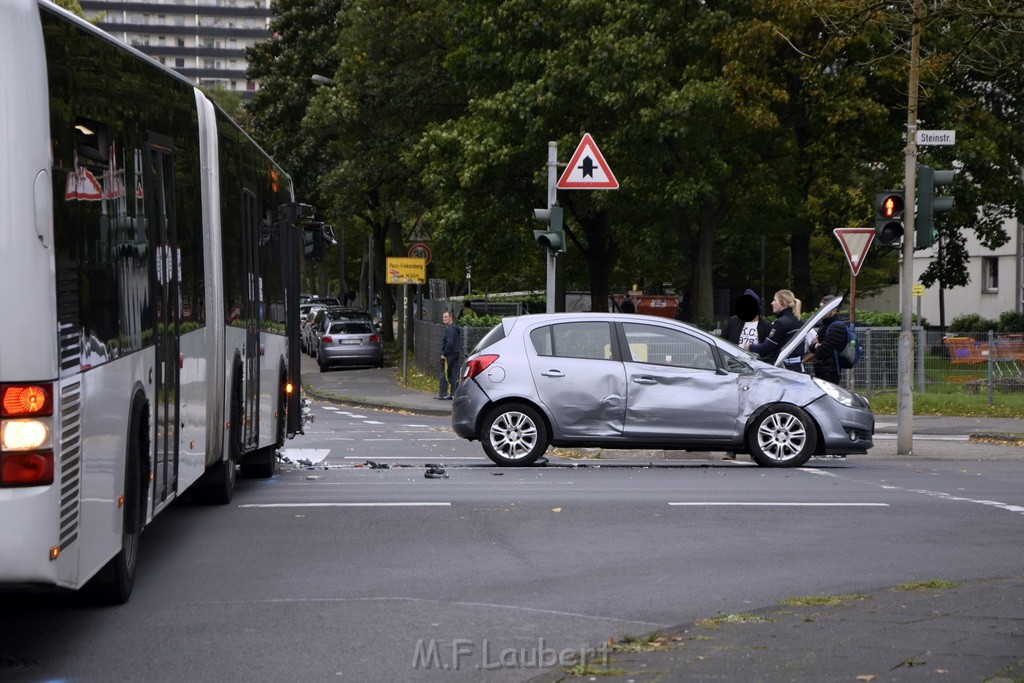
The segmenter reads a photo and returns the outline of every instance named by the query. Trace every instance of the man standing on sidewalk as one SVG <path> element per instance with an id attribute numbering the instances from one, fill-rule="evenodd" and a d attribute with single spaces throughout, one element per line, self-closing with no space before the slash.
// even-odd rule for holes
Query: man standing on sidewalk
<path id="1" fill-rule="evenodd" d="M 461 347 L 461 333 L 450 312 L 445 311 L 442 317 L 442 321 L 445 325 L 441 349 L 441 371 L 439 395 L 438 400 L 451 400 L 458 382 L 459 362 Z"/>

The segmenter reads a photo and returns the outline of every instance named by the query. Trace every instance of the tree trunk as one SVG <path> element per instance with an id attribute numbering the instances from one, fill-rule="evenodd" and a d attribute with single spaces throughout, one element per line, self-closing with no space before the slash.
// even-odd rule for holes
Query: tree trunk
<path id="1" fill-rule="evenodd" d="M 793 282 L 792 290 L 796 296 L 804 305 L 803 310 L 808 310 L 806 306 L 811 296 L 811 281 L 809 256 L 810 252 L 810 236 L 806 233 L 793 233 L 790 237 L 790 257 L 792 266 Z M 833 287 L 838 287 L 841 283 L 835 283 Z"/>
<path id="2" fill-rule="evenodd" d="M 692 245 L 691 299 L 693 308 L 692 319 L 695 323 L 712 323 L 715 319 L 714 313 L 713 268 L 714 242 L 717 224 L 717 219 L 714 208 L 705 204 L 701 207 L 697 238 Z"/>

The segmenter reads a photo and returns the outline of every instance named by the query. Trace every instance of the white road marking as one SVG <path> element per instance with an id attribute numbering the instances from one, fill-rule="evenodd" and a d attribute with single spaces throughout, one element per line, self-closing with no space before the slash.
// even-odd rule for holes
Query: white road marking
<path id="1" fill-rule="evenodd" d="M 364 503 L 278 503 L 256 504 L 247 504 L 239 505 L 239 508 L 300 508 L 323 507 L 443 507 L 451 507 L 451 502 L 366 502 Z"/>
<path id="2" fill-rule="evenodd" d="M 381 425 L 385 424 L 385 423 L 381 421 L 371 420 L 365 420 L 365 419 L 362 421 L 366 424 L 377 425 Z"/>
<path id="3" fill-rule="evenodd" d="M 669 502 L 668 505 L 673 506 L 745 506 L 768 507 L 890 507 L 889 503 L 835 503 L 795 502 L 725 502 L 703 501 L 701 502 Z"/>
<path id="4" fill-rule="evenodd" d="M 956 502 L 965 502 L 994 507 L 1017 513 L 1024 513 L 1024 506 L 1010 504 L 999 501 L 983 500 L 974 499 L 958 496 L 943 492 L 920 489 L 910 489 L 898 486 L 879 484 L 880 487 L 886 490 L 896 490 L 919 494 Z"/>
<path id="5" fill-rule="evenodd" d="M 914 441 L 969 441 L 970 435 L 924 435 L 916 434 L 912 436 Z M 899 437 L 895 434 L 881 434 L 875 433 L 873 439 L 881 441 L 890 441 L 895 440 Z"/>
<path id="6" fill-rule="evenodd" d="M 376 455 L 371 458 L 364 456 L 343 456 L 347 460 L 364 460 L 368 459 L 379 460 L 418 460 L 441 461 L 446 458 L 450 460 L 484 460 L 487 458 L 480 456 L 468 456 L 464 457 L 460 456 L 392 456 L 378 456 Z"/>
<path id="7" fill-rule="evenodd" d="M 319 463 L 329 455 L 331 449 L 303 448 L 289 448 L 280 450 L 280 455 L 294 463 L 303 460 L 313 464 Z"/>

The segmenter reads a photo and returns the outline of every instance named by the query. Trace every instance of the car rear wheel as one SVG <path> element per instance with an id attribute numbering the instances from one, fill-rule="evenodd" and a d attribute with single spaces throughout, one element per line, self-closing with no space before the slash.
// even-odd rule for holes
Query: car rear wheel
<path id="1" fill-rule="evenodd" d="M 767 467 L 798 467 L 806 463 L 813 455 L 817 446 L 817 432 L 809 415 L 799 407 L 790 405 L 778 405 L 770 408 L 757 417 L 750 426 L 748 433 L 748 445 L 753 459 L 759 465 Z"/>
<path id="2" fill-rule="evenodd" d="M 548 436 L 545 423 L 535 409 L 523 404 L 506 404 L 497 407 L 489 414 L 482 426 L 481 442 L 488 457 L 497 464 L 503 466 L 525 466 L 534 463 L 546 450 L 548 443 Z"/>

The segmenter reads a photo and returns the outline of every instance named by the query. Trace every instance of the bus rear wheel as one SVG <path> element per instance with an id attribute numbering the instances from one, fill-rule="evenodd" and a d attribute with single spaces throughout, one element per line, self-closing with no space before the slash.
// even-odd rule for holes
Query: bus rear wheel
<path id="1" fill-rule="evenodd" d="M 148 454 L 149 429 L 148 424 L 148 407 L 142 394 L 136 394 L 132 403 L 126 452 L 121 549 L 96 577 L 98 596 L 106 604 L 125 604 L 133 592 L 135 579 L 140 538 L 145 516 L 144 480 L 148 480 L 148 473 L 143 473 L 143 464 Z"/>

